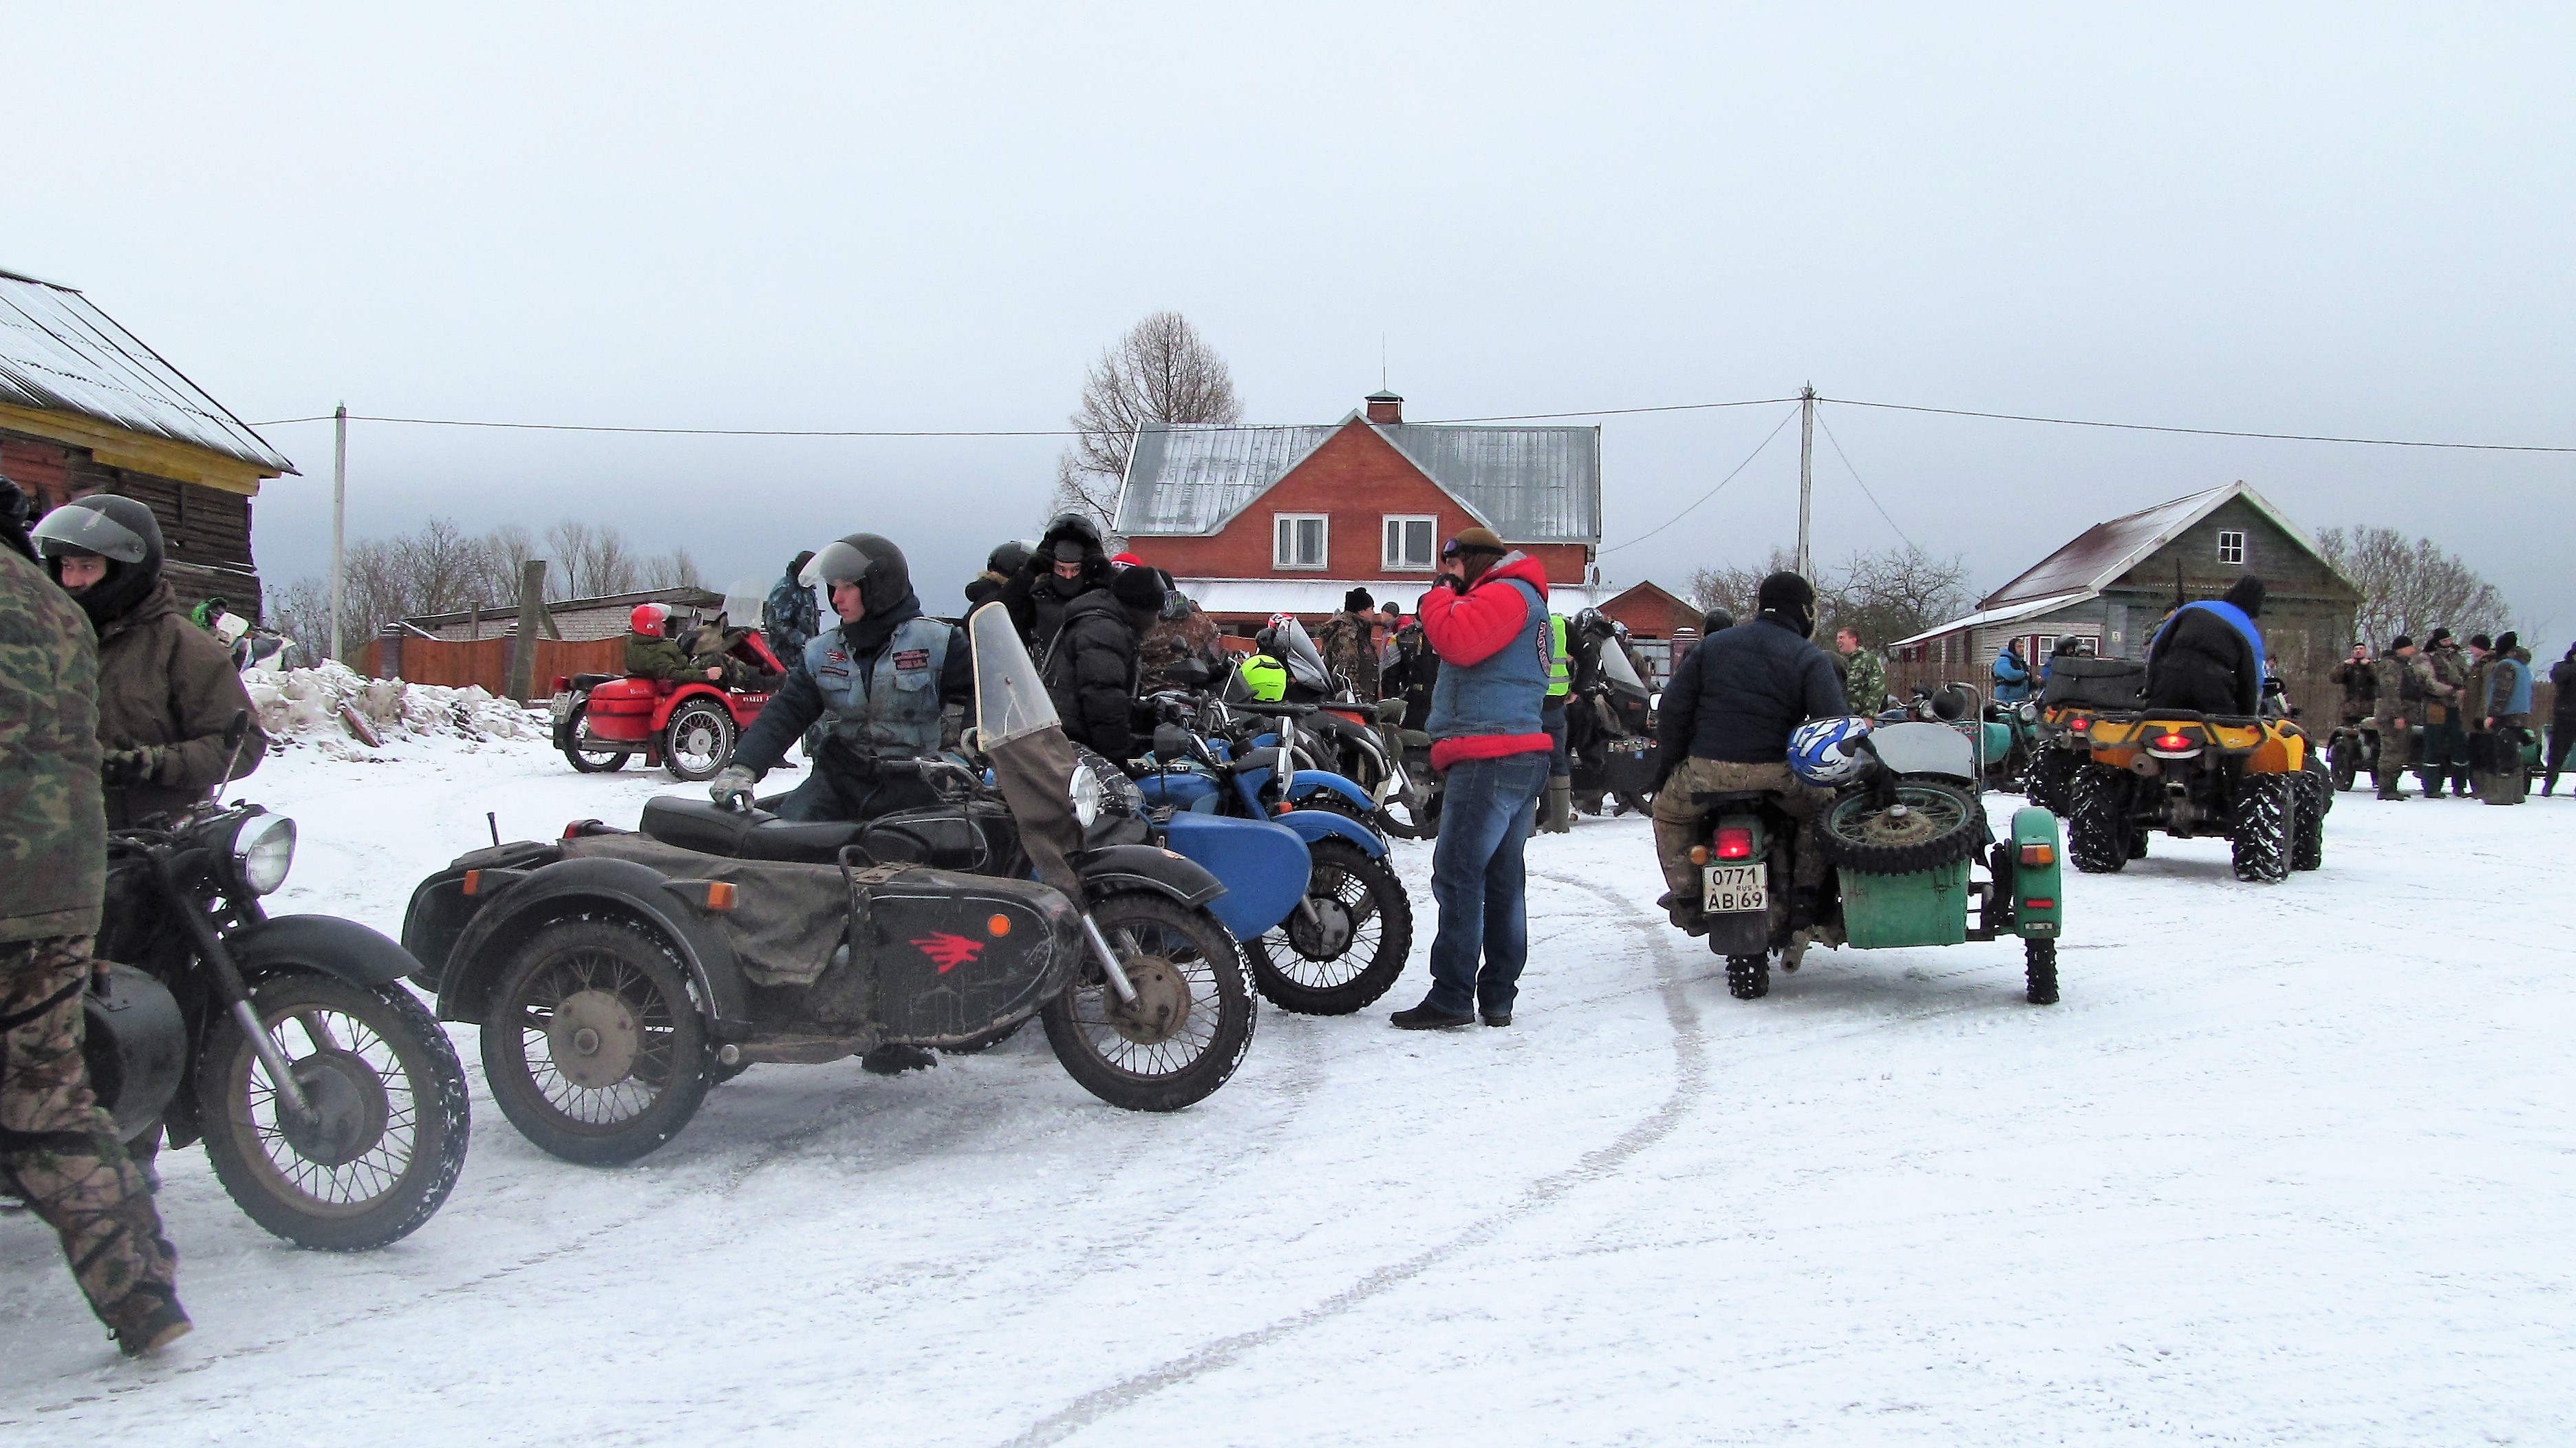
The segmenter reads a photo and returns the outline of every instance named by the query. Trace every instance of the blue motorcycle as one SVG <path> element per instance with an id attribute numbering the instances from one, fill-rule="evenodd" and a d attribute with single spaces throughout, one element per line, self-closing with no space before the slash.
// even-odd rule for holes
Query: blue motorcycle
<path id="1" fill-rule="evenodd" d="M 1155 729 L 1155 749 L 1134 781 L 1174 850 L 1196 861 L 1229 886 L 1211 906 L 1244 945 L 1258 991 L 1275 1005 L 1292 1012 L 1325 1015 L 1354 1013 L 1385 995 L 1403 971 L 1411 947 L 1412 909 L 1383 839 L 1350 811 L 1367 809 L 1367 795 L 1350 779 L 1304 767 L 1295 723 L 1312 705 L 1234 704 L 1231 713 L 1279 721 L 1276 733 L 1255 724 L 1238 738 L 1203 732 L 1169 716 Z M 1305 867 L 1303 891 L 1272 862 L 1271 831 L 1284 831 L 1301 843 Z M 1274 910 L 1282 876 L 1290 879 L 1292 893 Z M 1245 832 L 1248 825 L 1265 831 L 1259 840 Z"/>

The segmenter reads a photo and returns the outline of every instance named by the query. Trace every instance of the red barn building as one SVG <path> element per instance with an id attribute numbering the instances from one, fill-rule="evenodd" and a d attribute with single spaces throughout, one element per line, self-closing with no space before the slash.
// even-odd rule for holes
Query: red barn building
<path id="1" fill-rule="evenodd" d="M 1405 424 L 1399 397 L 1381 391 L 1337 424 L 1269 427 L 1148 423 L 1138 430 L 1113 525 L 1139 556 L 1169 572 L 1221 627 L 1245 632 L 1281 611 L 1312 617 L 1335 612 L 1354 586 L 1410 611 L 1432 577 L 1442 541 L 1471 526 L 1484 526 L 1546 568 L 1553 610 L 1567 614 L 1608 597 L 1593 568 L 1602 523 L 1599 427 Z"/>

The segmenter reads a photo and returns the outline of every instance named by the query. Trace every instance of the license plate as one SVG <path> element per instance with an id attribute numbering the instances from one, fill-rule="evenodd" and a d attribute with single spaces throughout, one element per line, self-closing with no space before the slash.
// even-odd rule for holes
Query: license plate
<path id="1" fill-rule="evenodd" d="M 1759 863 L 1735 865 L 1710 865 L 1703 868 L 1703 914 L 1719 914 L 1767 911 L 1768 901 L 1764 867 Z"/>
<path id="2" fill-rule="evenodd" d="M 568 719 L 575 705 L 574 696 L 568 692 L 558 694 L 552 698 L 550 705 L 551 718 L 558 723 Z"/>

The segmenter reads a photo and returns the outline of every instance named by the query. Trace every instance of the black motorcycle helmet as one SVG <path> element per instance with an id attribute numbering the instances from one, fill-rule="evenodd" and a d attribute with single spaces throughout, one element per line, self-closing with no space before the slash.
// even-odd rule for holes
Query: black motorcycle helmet
<path id="1" fill-rule="evenodd" d="M 913 595 L 906 558 L 898 546 L 879 535 L 854 532 L 818 551 L 800 575 L 799 582 L 815 590 L 827 617 L 832 615 L 828 590 L 836 583 L 857 582 L 861 587 L 865 614 L 874 617 L 891 611 Z"/>
<path id="2" fill-rule="evenodd" d="M 120 618 L 140 604 L 160 581 L 165 557 L 163 538 L 149 506 L 132 498 L 101 494 L 75 500 L 47 512 L 29 537 L 58 583 L 61 576 L 61 558 L 74 554 L 97 555 L 108 562 L 104 578 L 73 596 L 95 626 Z"/>
<path id="3" fill-rule="evenodd" d="M 1578 611 L 1572 620 L 1572 625 L 1575 632 L 1586 637 L 1607 638 L 1615 633 L 1614 623 L 1594 607 L 1588 606 Z"/>
<path id="4" fill-rule="evenodd" d="M 1028 540 L 1011 539 L 997 546 L 989 553 L 985 567 L 987 572 L 997 574 L 1007 579 L 1016 575 L 1025 568 L 1036 546 Z"/>

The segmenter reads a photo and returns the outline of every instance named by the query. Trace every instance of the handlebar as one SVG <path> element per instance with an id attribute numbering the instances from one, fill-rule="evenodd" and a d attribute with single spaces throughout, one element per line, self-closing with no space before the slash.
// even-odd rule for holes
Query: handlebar
<path id="1" fill-rule="evenodd" d="M 1313 704 L 1280 702 L 1272 703 L 1247 701 L 1227 703 L 1226 707 L 1233 712 L 1272 717 L 1303 717 L 1317 712 L 1321 706 Z"/>

